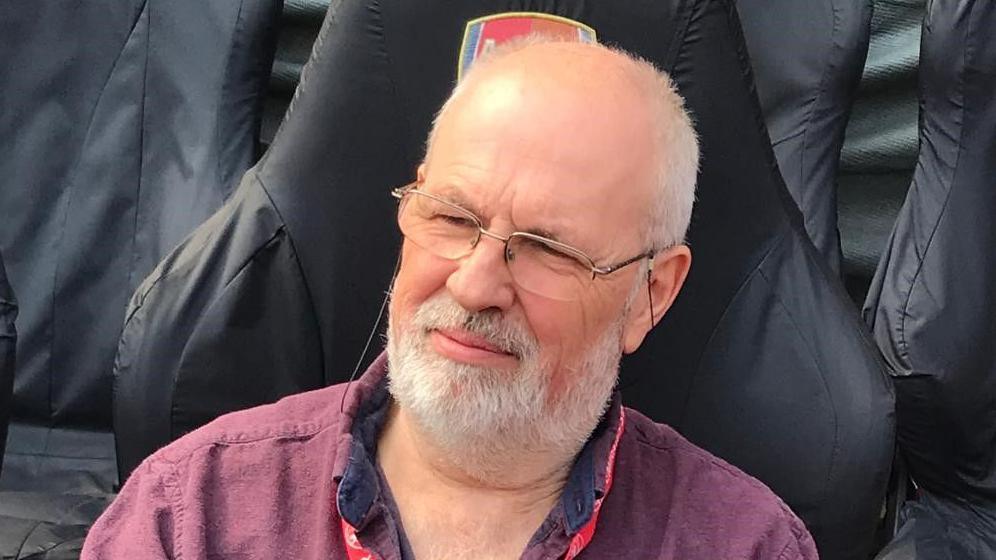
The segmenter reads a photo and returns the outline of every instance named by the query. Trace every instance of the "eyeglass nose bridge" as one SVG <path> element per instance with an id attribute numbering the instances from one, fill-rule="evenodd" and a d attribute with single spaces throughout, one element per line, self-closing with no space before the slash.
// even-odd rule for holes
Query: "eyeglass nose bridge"
<path id="1" fill-rule="evenodd" d="M 477 238 L 471 247 L 475 250 L 482 237 L 487 237 L 500 242 L 503 244 L 503 254 L 506 263 L 510 262 L 512 255 L 509 250 L 509 241 L 512 239 L 513 235 L 503 236 L 484 229 L 481 225 L 478 228 L 478 234 Z"/>

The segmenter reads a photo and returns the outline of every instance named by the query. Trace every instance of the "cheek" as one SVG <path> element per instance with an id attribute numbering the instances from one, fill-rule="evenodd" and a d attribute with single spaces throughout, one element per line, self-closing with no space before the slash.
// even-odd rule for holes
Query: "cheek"
<path id="1" fill-rule="evenodd" d="M 553 378 L 552 382 L 554 387 L 561 386 L 568 381 L 567 377 L 578 366 L 585 355 L 600 339 L 606 329 L 611 326 L 615 318 L 610 302 L 594 297 L 589 301 L 577 302 L 557 302 L 527 295 L 521 298 L 525 314 L 541 348 L 541 358 L 550 369 Z"/>
<path id="2" fill-rule="evenodd" d="M 392 324 L 406 324 L 419 305 L 445 287 L 446 280 L 454 269 L 453 263 L 433 256 L 405 241 L 402 252 L 402 259 L 392 293 L 389 312 Z"/>
<path id="3" fill-rule="evenodd" d="M 525 317 L 540 347 L 540 357 L 545 367 L 549 368 L 554 377 L 553 381 L 557 385 L 562 372 L 571 368 L 585 344 L 585 330 L 582 314 L 577 304 L 554 301 L 524 293 L 520 298 Z"/>

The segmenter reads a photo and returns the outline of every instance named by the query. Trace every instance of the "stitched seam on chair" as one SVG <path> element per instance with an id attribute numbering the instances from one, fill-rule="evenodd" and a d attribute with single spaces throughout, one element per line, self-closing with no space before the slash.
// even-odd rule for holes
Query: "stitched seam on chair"
<path id="1" fill-rule="evenodd" d="M 692 379 L 689 383 L 681 409 L 677 416 L 679 426 L 682 425 L 695 384 L 695 380 L 702 367 L 706 351 L 726 317 L 732 303 L 745 288 L 762 263 L 792 230 L 791 225 L 787 225 L 784 230 L 771 244 L 765 253 L 757 262 L 753 270 L 745 275 L 741 283 L 733 292 L 728 300 L 724 309 L 708 337 L 701 353 L 695 362 Z M 738 34 L 734 33 L 733 42 L 739 45 L 737 50 L 740 67 L 744 67 L 747 55 L 744 47 L 745 43 L 742 32 Z M 735 17 L 736 7 L 731 0 L 706 0 L 702 3 L 713 1 L 721 2 L 728 24 Z M 685 44 L 683 39 L 691 22 L 691 14 L 694 10 L 690 7 L 687 20 L 681 36 L 682 40 L 676 42 L 673 58 L 677 58 Z M 769 147 L 766 151 L 766 156 L 770 163 L 775 163 L 773 150 Z M 757 109 L 754 116 L 757 123 L 763 127 L 763 118 Z M 752 82 L 750 90 L 756 91 Z M 738 30 L 740 26 L 731 26 Z M 780 187 L 785 190 L 784 185 Z"/>
<path id="2" fill-rule="evenodd" d="M 799 168 L 800 178 L 800 184 L 806 178 L 802 172 L 808 159 L 808 154 L 811 147 L 812 129 L 811 124 L 821 100 L 825 99 L 832 70 L 836 69 L 836 58 L 830 56 L 830 61 L 824 68 L 816 94 L 812 99 L 804 121 L 804 128 L 802 144 L 802 155 Z M 841 29 L 840 7 L 834 1 L 831 6 L 834 20 L 831 35 L 831 54 L 841 50 L 837 43 Z M 807 235 L 816 243 L 813 235 L 810 231 L 810 220 L 815 217 L 809 212 L 809 205 L 804 196 L 805 187 L 799 193 L 799 206 L 802 213 Z M 820 246 L 818 250 L 822 257 L 824 248 Z"/>
<path id="3" fill-rule="evenodd" d="M 222 121 L 233 116 L 229 114 L 222 114 L 222 110 L 229 84 L 232 78 L 233 62 L 236 52 L 242 52 L 246 50 L 245 46 L 240 43 L 240 30 L 243 23 L 243 11 L 245 7 L 245 0 L 241 0 L 239 6 L 228 47 L 223 78 L 216 93 L 215 108 L 214 144 L 215 160 L 215 183 L 223 188 L 226 200 L 234 186 L 223 182 L 222 159 L 220 149 L 225 141 L 231 141 L 231 138 L 224 138 L 222 132 Z"/>
<path id="4" fill-rule="evenodd" d="M 43 521 L 37 521 L 34 525 L 30 530 L 26 532 L 24 537 L 21 541 L 16 550 L 16 554 L 14 558 L 17 559 L 22 558 L 21 554 L 24 550 L 24 547 L 30 538 L 41 525 Z"/>
<path id="5" fill-rule="evenodd" d="M 131 248 L 132 256 L 128 273 L 128 286 L 132 286 L 139 258 L 139 245 L 137 240 L 141 210 L 142 186 L 144 182 L 145 145 L 144 141 L 146 136 L 146 105 L 149 92 L 148 86 L 149 60 L 152 29 L 151 7 L 147 1 L 143 12 L 147 14 L 147 34 L 145 44 L 145 56 L 143 72 L 141 104 L 140 111 L 140 130 L 138 151 L 139 159 L 138 180 L 136 185 L 135 204 L 135 209 L 131 239 Z"/>
<path id="6" fill-rule="evenodd" d="M 840 432 L 839 413 L 826 380 L 827 374 L 816 357 L 816 353 L 806 338 L 801 335 L 802 330 L 789 308 L 785 305 L 783 300 L 775 289 L 771 280 L 763 271 L 763 267 L 759 265 L 758 272 L 761 278 L 765 281 L 774 300 L 786 315 L 796 330 L 819 376 L 823 390 L 829 401 L 834 421 L 834 429 L 833 446 L 831 454 L 830 463 L 827 468 L 826 475 L 821 493 L 820 503 L 825 502 L 831 486 L 831 481 L 837 465 L 840 448 Z"/>
<path id="7" fill-rule="evenodd" d="M 694 8 L 692 1 L 683 1 L 680 5 L 684 12 L 681 17 L 681 24 L 676 26 L 666 56 L 666 60 L 664 67 L 668 69 L 669 73 L 673 72 L 677 57 L 679 56 L 686 36 L 691 23 Z"/>
<path id="8" fill-rule="evenodd" d="M 140 292 L 136 292 L 137 300 L 124 322 L 125 329 L 144 306 L 145 301 L 151 293 L 155 291 L 160 283 L 171 277 L 175 271 L 173 267 L 176 261 L 170 260 L 169 266 L 165 266 L 161 269 L 159 274 L 151 281 L 145 289 Z M 252 254 L 242 263 L 231 279 L 225 282 L 224 286 L 227 286 L 255 256 L 257 252 L 273 241 L 284 227 L 282 216 L 279 220 L 281 224 L 269 238 Z M 266 192 L 264 187 L 263 190 L 270 202 L 271 206 L 279 216 L 279 212 L 273 204 L 272 200 Z M 253 171 L 254 178 L 262 185 L 262 182 L 258 180 L 258 176 Z M 212 236 L 207 239 L 209 240 L 214 237 Z"/>
<path id="9" fill-rule="evenodd" d="M 307 300 L 308 307 L 313 310 L 312 319 L 316 327 L 318 341 L 319 361 L 321 368 L 324 383 L 325 362 L 324 347 L 321 343 L 323 339 L 322 334 L 322 325 L 317 314 L 313 312 L 316 308 L 314 302 L 314 298 L 307 277 L 301 263 L 300 257 L 294 239 L 289 230 L 282 226 L 281 229 L 284 229 L 286 238 L 290 246 L 296 268 L 301 280 Z M 287 224 L 279 208 L 270 195 L 268 188 L 263 180 L 258 174 L 254 174 L 254 178 L 276 214 L 281 224 Z"/>
<path id="10" fill-rule="evenodd" d="M 746 274 L 739 286 L 733 291 L 707 339 L 698 358 L 695 363 L 692 380 L 689 384 L 679 415 L 679 424 L 683 424 L 684 417 L 695 385 L 695 381 L 701 370 L 706 353 L 730 311 L 732 303 L 737 300 L 751 280 L 758 272 L 762 264 L 768 257 L 783 241 L 791 231 L 791 227 L 787 227 L 780 237 L 774 241 L 750 273 Z"/>
<path id="11" fill-rule="evenodd" d="M 284 125 L 294 112 L 299 99 L 310 86 L 312 68 L 319 65 L 327 38 L 337 26 L 338 22 L 336 14 L 340 6 L 346 0 L 330 0 L 321 26 L 312 44 L 309 56 L 301 68 L 297 85 L 284 113 L 273 139 L 270 144 L 271 146 L 281 141 L 284 132 Z M 260 164 L 268 158 L 268 150 L 261 159 Z"/>
<path id="12" fill-rule="evenodd" d="M 724 6 L 727 23 L 731 36 L 732 47 L 736 53 L 741 72 L 745 76 L 749 76 L 749 80 L 745 77 L 745 84 L 753 101 L 751 111 L 754 123 L 761 130 L 768 130 L 758 99 L 756 82 L 746 45 L 746 41 L 736 5 L 735 0 L 722 0 Z M 763 149 L 766 162 L 782 187 L 787 192 L 781 175 L 778 171 L 777 160 L 771 147 L 770 140 L 765 133 L 767 142 L 763 142 Z"/>
<path id="13" fill-rule="evenodd" d="M 196 331 L 201 322 L 201 318 L 208 314 L 233 282 L 240 278 L 258 254 L 269 249 L 272 243 L 286 230 L 282 225 L 247 258 L 223 285 L 218 296 L 212 299 L 205 307 L 198 320 L 191 327 L 189 331 L 191 334 Z M 175 425 L 176 397 L 175 389 L 170 396 L 170 407 L 169 412 L 170 422 L 168 427 L 171 440 L 178 436 L 173 429 Z M 189 347 L 192 339 L 189 335 L 180 352 L 180 364 Z M 179 367 L 173 372 L 172 385 L 174 390 L 178 382 Z"/>
<path id="14" fill-rule="evenodd" d="M 62 223 L 56 248 L 57 260 L 53 271 L 48 330 L 48 349 L 51 354 L 54 345 L 55 335 L 56 299 L 58 282 L 62 263 L 61 255 L 63 251 L 69 212 L 76 190 L 76 184 L 75 177 L 83 157 L 83 152 L 92 131 L 94 120 L 103 100 L 108 85 L 115 72 L 140 20 L 148 7 L 148 0 L 146 0 L 122 45 L 106 77 L 88 119 L 87 129 L 72 167 L 72 172 L 67 175 L 68 186 L 62 210 Z M 50 355 L 48 362 L 48 410 L 46 415 L 50 422 L 53 414 L 54 389 L 53 362 Z"/>
<path id="15" fill-rule="evenodd" d="M 408 100 L 403 97 L 399 92 L 397 85 L 398 81 L 394 75 L 394 71 L 395 67 L 387 44 L 387 32 L 383 10 L 379 0 L 375 0 L 370 4 L 376 7 L 375 13 L 379 20 L 382 31 L 379 35 L 378 39 L 383 50 L 383 55 L 386 66 L 386 70 L 385 74 L 393 96 L 398 105 L 404 106 L 401 117 L 407 128 L 407 134 L 404 136 L 410 138 L 413 127 L 411 121 L 411 117 L 414 113 L 408 105 Z"/>
<path id="16" fill-rule="evenodd" d="M 771 143 L 772 147 L 778 146 L 790 140 L 797 138 L 806 134 L 806 130 L 800 130 L 795 132 L 788 135 L 782 137 L 777 140 L 772 140 Z"/>
<path id="17" fill-rule="evenodd" d="M 135 315 L 140 311 L 149 295 L 156 289 L 159 283 L 172 275 L 175 271 L 173 267 L 177 262 L 171 257 L 176 253 L 170 253 L 167 257 L 168 260 L 162 261 L 136 290 L 131 299 L 134 300 L 134 306 L 128 312 L 124 322 L 125 328 L 129 324 Z M 204 246 L 215 237 L 213 231 L 205 240 Z M 157 269 L 159 273 L 150 281 L 149 280 Z M 167 262 L 168 266 L 162 265 L 163 262 Z M 173 250 L 178 251 L 179 246 Z M 145 281 L 150 283 L 145 286 Z M 193 239 L 191 236 L 188 240 Z M 158 266 L 162 266 L 161 270 Z"/>
<path id="18" fill-rule="evenodd" d="M 725 14 L 733 45 L 748 94 L 752 97 L 753 103 L 750 112 L 756 127 L 760 130 L 766 131 L 767 127 L 757 95 L 757 89 L 742 27 L 734 0 L 720 0 L 725 8 Z M 775 194 L 787 214 L 787 221 L 792 224 L 798 221 L 801 227 L 805 229 L 804 219 L 786 185 L 779 169 L 777 158 L 766 132 L 762 137 L 767 141 L 762 141 L 763 158 L 771 176 L 775 183 Z"/>
<path id="19" fill-rule="evenodd" d="M 964 149 L 965 117 L 965 74 L 973 45 L 974 34 L 966 31 L 965 47 L 962 52 L 963 70 L 959 74 L 958 88 L 961 96 L 960 124 L 958 134 L 958 149 L 951 173 L 951 177 L 943 203 L 936 217 L 930 234 L 923 248 L 922 257 L 918 259 L 917 269 L 910 282 L 900 317 L 899 334 L 899 355 L 910 366 L 911 370 L 915 370 L 909 353 L 909 349 L 906 339 L 906 321 L 909 316 L 909 309 L 912 299 L 913 292 L 922 273 L 924 264 L 951 198 L 953 192 L 960 161 Z M 969 31 L 976 28 L 970 26 Z M 926 109 L 926 102 L 922 105 Z"/>
<path id="20" fill-rule="evenodd" d="M 310 307 L 314 309 L 313 299 L 304 272 L 301 268 L 300 261 L 291 236 L 285 225 L 284 219 L 258 174 L 254 172 L 252 178 L 257 184 L 269 202 L 270 206 L 277 215 L 280 225 L 268 239 L 253 251 L 251 255 L 242 262 L 239 267 L 223 285 L 221 293 L 225 292 L 232 283 L 237 280 L 253 261 L 258 254 L 269 249 L 270 245 L 282 234 L 289 243 Z M 176 391 L 170 395 L 169 412 L 170 423 L 168 427 L 171 440 L 177 436 L 174 431 L 176 403 Z M 321 340 L 321 326 L 316 317 L 314 321 L 316 327 L 318 339 Z M 323 373 L 325 361 L 323 351 L 319 343 L 320 361 Z M 186 353 L 190 343 L 189 337 L 180 352 L 181 356 Z M 178 380 L 176 376 L 180 370 L 175 370 L 172 380 L 174 387 Z M 205 307 L 205 313 L 210 310 L 217 298 Z M 191 333 L 198 328 L 196 324 L 191 329 Z"/>

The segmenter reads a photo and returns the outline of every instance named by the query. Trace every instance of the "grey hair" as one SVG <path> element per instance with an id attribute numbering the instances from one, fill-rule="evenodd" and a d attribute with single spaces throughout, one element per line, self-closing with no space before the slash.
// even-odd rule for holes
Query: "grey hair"
<path id="1" fill-rule="evenodd" d="M 692 119 L 671 78 L 648 61 L 618 48 L 602 45 L 591 45 L 592 48 L 604 49 L 620 59 L 623 66 L 635 77 L 634 82 L 651 104 L 649 111 L 654 117 L 654 130 L 659 144 L 657 183 L 644 236 L 648 248 L 659 251 L 684 242 L 690 222 L 699 166 L 699 145 Z M 562 39 L 539 34 L 533 34 L 505 43 L 494 49 L 475 62 L 464 75 L 434 118 L 426 143 L 427 158 L 435 139 L 439 124 L 468 86 L 481 71 L 508 56 L 538 44 L 563 42 Z"/>

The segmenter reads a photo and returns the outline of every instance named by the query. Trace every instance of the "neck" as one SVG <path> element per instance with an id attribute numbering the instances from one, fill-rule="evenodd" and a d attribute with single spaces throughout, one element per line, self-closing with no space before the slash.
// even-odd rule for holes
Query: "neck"
<path id="1" fill-rule="evenodd" d="M 498 449 L 494 448 L 451 450 L 440 445 L 421 429 L 409 414 L 393 401 L 378 446 L 378 460 L 386 474 L 393 471 L 399 480 L 412 481 L 419 480 L 421 484 L 437 485 L 446 489 L 507 498 L 524 506 L 533 501 L 551 507 L 560 496 L 578 449 L 535 450 L 524 447 L 516 449 Z M 389 481 L 395 485 L 389 474 Z"/>
<path id="2" fill-rule="evenodd" d="M 377 457 L 397 504 L 403 526 L 416 557 L 434 559 L 500 559 L 519 558 L 531 538 L 557 503 L 564 487 L 577 450 L 564 452 L 536 451 L 527 447 L 490 450 L 450 449 L 434 441 L 403 408 L 392 402 L 378 445 Z"/>

